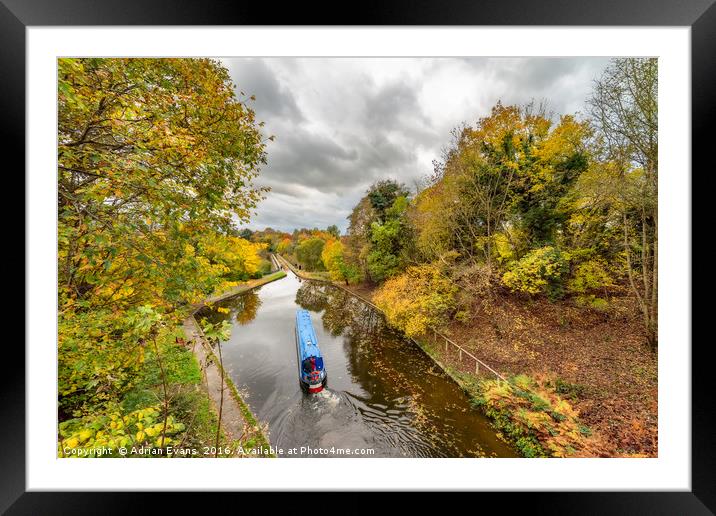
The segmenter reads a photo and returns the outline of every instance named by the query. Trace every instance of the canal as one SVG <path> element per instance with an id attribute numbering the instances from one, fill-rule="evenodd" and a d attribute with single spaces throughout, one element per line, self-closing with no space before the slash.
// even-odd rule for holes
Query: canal
<path id="1" fill-rule="evenodd" d="M 367 450 L 363 456 L 380 457 L 516 457 L 515 451 L 498 438 L 485 417 L 471 406 L 465 394 L 414 344 L 387 326 L 381 314 L 357 298 L 334 286 L 302 280 L 289 271 L 286 277 L 204 309 L 197 316 L 215 321 L 227 317 L 232 323 L 231 339 L 222 345 L 224 365 L 259 420 L 268 423 L 270 444 L 281 449 L 308 447 L 312 450 L 301 456 L 326 456 L 322 450 L 338 449 Z M 310 311 L 328 374 L 327 388 L 321 393 L 309 395 L 301 390 L 298 379 L 294 335 L 294 313 L 300 307 Z M 218 311 L 219 306 L 230 311 Z"/>

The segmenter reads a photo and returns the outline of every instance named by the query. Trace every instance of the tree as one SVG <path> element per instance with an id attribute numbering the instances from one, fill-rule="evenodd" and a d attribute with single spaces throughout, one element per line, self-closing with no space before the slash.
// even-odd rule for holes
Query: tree
<path id="1" fill-rule="evenodd" d="M 402 266 L 403 262 L 401 254 L 404 245 L 407 238 L 406 221 L 404 217 L 408 204 L 407 197 L 399 196 L 394 201 L 390 208 L 385 211 L 383 224 L 377 221 L 371 225 L 371 240 L 372 246 L 367 258 L 367 266 L 370 277 L 374 282 L 379 283 L 392 276 L 398 272 Z"/>
<path id="2" fill-rule="evenodd" d="M 335 225 L 330 225 L 326 230 L 326 232 L 332 236 L 337 239 L 340 238 L 340 232 L 339 228 Z"/>
<path id="3" fill-rule="evenodd" d="M 223 265 L 226 271 L 221 276 L 228 281 L 238 281 L 247 279 L 259 271 L 262 259 L 259 253 L 266 248 L 268 244 L 258 244 L 250 242 L 242 238 L 211 234 L 200 240 L 201 253 L 205 256 L 214 264 Z"/>
<path id="4" fill-rule="evenodd" d="M 409 192 L 404 185 L 392 179 L 378 181 L 369 188 L 367 193 L 367 197 L 372 207 L 375 211 L 378 222 L 384 222 L 386 210 L 390 208 L 398 197 L 409 197 Z"/>
<path id="5" fill-rule="evenodd" d="M 315 237 L 311 237 L 301 242 L 296 248 L 296 259 L 302 264 L 305 269 L 312 271 L 318 271 L 323 269 L 323 264 L 321 257 L 325 243 L 323 239 Z"/>
<path id="6" fill-rule="evenodd" d="M 390 211 L 398 198 L 403 198 L 399 203 L 402 207 L 400 217 L 405 209 L 409 193 L 405 186 L 393 180 L 382 180 L 373 184 L 354 208 L 349 218 L 349 224 L 346 241 L 345 262 L 357 268 L 361 276 L 369 276 L 373 281 L 380 282 L 395 271 L 399 265 L 399 261 L 392 244 L 382 237 L 390 235 L 397 236 L 398 227 L 394 222 L 390 228 L 383 227 L 391 220 L 396 220 L 396 215 Z M 378 239 L 387 244 L 387 248 L 375 249 L 374 231 L 379 232 L 386 228 L 382 235 L 378 235 Z"/>
<path id="7" fill-rule="evenodd" d="M 526 241 L 514 246 L 513 252 L 522 251 L 521 247 L 537 247 L 555 243 L 568 216 L 561 201 L 588 164 L 586 141 L 590 134 L 588 125 L 565 115 L 554 128 L 543 109 L 532 106 L 504 106 L 498 102 L 488 117 L 481 118 L 474 127 L 466 126 L 453 131 L 453 145 L 446 152 L 444 161 L 436 164 L 436 172 L 431 186 L 420 193 L 410 216 L 418 232 L 417 247 L 427 260 L 441 259 L 456 251 L 463 260 L 486 263 L 488 275 L 492 270 L 494 257 L 503 260 L 507 237 L 518 235 Z M 501 249 L 496 248 L 496 238 L 500 239 Z"/>
<path id="8" fill-rule="evenodd" d="M 349 224 L 346 237 L 344 243 L 344 258 L 346 262 L 353 265 L 366 275 L 367 269 L 366 256 L 370 249 L 370 232 L 372 222 L 376 220 L 377 216 L 367 196 L 364 196 L 356 205 L 348 218 Z"/>
<path id="9" fill-rule="evenodd" d="M 95 304 L 137 304 L 164 294 L 168 303 L 192 302 L 216 286 L 216 273 L 196 252 L 199 237 L 210 230 L 227 235 L 233 223 L 232 215 L 245 222 L 263 192 L 250 186 L 265 158 L 264 145 L 253 112 L 242 101 L 237 100 L 227 71 L 210 59 L 61 59 L 58 63 L 58 218 L 60 298 L 82 300 Z M 132 301 L 122 296 L 122 285 L 134 283 Z M 139 295 L 137 285 L 148 284 L 150 290 Z"/>
<path id="10" fill-rule="evenodd" d="M 290 254 L 293 249 L 293 242 L 291 238 L 283 238 L 276 247 L 276 251 L 280 254 Z"/>
<path id="11" fill-rule="evenodd" d="M 626 259 L 629 282 L 641 310 L 649 344 L 655 348 L 658 341 L 658 220 L 657 197 L 658 173 L 658 64 L 656 58 L 629 58 L 612 60 L 600 79 L 596 81 L 592 95 L 589 101 L 593 122 L 603 139 L 604 157 L 617 165 L 623 182 L 629 186 L 621 190 L 623 237 L 623 246 Z"/>
<path id="12" fill-rule="evenodd" d="M 330 240 L 325 243 L 321 256 L 324 266 L 329 273 L 332 281 L 344 281 L 348 284 L 353 284 L 360 280 L 360 274 L 358 268 L 354 265 L 346 263 L 344 259 L 344 246 L 340 240 Z"/>
<path id="13" fill-rule="evenodd" d="M 237 98 L 227 70 L 212 59 L 58 59 L 58 342 L 60 419 L 108 415 L 135 381 L 149 343 L 165 338 L 192 304 L 228 284 L 232 273 L 250 271 L 255 266 L 256 246 L 237 236 L 236 222 L 245 223 L 265 190 L 251 186 L 266 158 L 260 126 L 246 100 Z M 146 325 L 147 312 L 157 319 Z M 165 416 L 162 437 L 166 435 L 167 420 Z"/>

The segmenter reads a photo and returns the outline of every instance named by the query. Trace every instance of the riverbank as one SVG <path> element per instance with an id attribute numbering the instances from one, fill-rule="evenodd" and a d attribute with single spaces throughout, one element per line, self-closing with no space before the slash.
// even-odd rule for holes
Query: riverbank
<path id="1" fill-rule="evenodd" d="M 195 306 L 192 313 L 184 322 L 184 331 L 191 348 L 203 371 L 205 384 L 205 391 L 216 414 L 218 414 L 220 405 L 222 415 L 221 422 L 222 430 L 233 448 L 232 458 L 243 456 L 234 451 L 240 447 L 247 452 L 244 456 L 254 456 L 265 457 L 272 456 L 267 435 L 268 429 L 261 425 L 244 400 L 227 371 L 222 366 L 194 316 L 203 307 L 239 295 L 286 276 L 286 271 L 280 270 L 271 274 L 238 285 L 228 291 L 208 298 L 202 303 Z M 257 450 L 257 453 L 250 453 L 249 450 Z"/>
<path id="2" fill-rule="evenodd" d="M 591 442 L 585 442 L 586 456 L 637 457 L 652 457 L 658 454 L 658 405 L 657 368 L 658 356 L 645 346 L 638 314 L 627 297 L 614 299 L 610 312 L 587 309 L 564 302 L 541 300 L 526 301 L 497 295 L 489 307 L 478 307 L 465 323 L 453 321 L 443 332 L 466 350 L 477 356 L 506 377 L 531 378 L 541 397 L 551 399 L 555 404 L 565 400 L 575 412 L 581 429 Z M 485 402 L 481 378 L 474 374 L 474 362 L 460 358 L 453 348 L 432 344 L 429 337 L 418 343 L 479 404 Z M 353 291 L 358 297 L 371 300 L 374 289 L 364 285 L 341 287 Z"/>
<path id="3" fill-rule="evenodd" d="M 238 390 L 225 369 L 221 367 L 219 360 L 204 335 L 193 315 L 184 320 L 184 329 L 194 355 L 201 366 L 204 382 L 203 389 L 212 408 L 213 415 L 218 419 L 219 406 L 222 406 L 221 430 L 225 437 L 221 446 L 228 446 L 232 451 L 230 457 L 255 456 L 265 457 L 273 455 L 265 451 L 269 449 L 269 442 L 266 435 L 267 429 L 261 426 L 241 396 Z M 242 454 L 235 452 L 240 448 L 244 450 L 261 450 L 260 454 Z M 223 404 L 222 401 L 222 387 L 223 389 Z"/>

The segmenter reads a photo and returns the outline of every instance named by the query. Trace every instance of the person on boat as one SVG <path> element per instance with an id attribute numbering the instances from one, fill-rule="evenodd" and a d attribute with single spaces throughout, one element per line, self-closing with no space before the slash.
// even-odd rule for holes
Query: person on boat
<path id="1" fill-rule="evenodd" d="M 310 357 L 310 362 L 311 372 L 316 371 L 316 364 L 315 357 L 311 356 L 313 357 Z"/>

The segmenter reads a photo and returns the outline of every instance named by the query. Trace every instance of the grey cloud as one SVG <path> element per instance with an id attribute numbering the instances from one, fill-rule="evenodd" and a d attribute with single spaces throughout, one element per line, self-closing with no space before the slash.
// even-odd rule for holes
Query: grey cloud
<path id="1" fill-rule="evenodd" d="M 574 112 L 581 109 L 592 88 L 592 81 L 607 64 L 608 58 L 547 58 L 516 58 L 504 66 L 502 60 L 491 59 L 488 66 L 494 71 L 496 79 L 504 85 L 502 102 L 522 104 L 531 101 L 546 101 L 550 109 L 557 115 Z"/>
<path id="2" fill-rule="evenodd" d="M 256 99 L 251 106 L 262 120 L 279 116 L 299 122 L 304 118 L 290 90 L 279 82 L 275 74 L 263 59 L 224 59 L 228 67 L 232 78 L 238 90 L 248 96 L 255 95 Z"/>
<path id="3" fill-rule="evenodd" d="M 411 186 L 414 180 L 431 171 L 430 159 L 440 158 L 440 150 L 450 139 L 450 129 L 464 122 L 472 123 L 486 114 L 498 99 L 507 104 L 520 104 L 548 99 L 550 108 L 558 114 L 582 110 L 593 81 L 607 64 L 607 58 L 441 58 L 396 62 L 397 70 L 383 66 L 370 67 L 371 60 L 270 58 L 262 59 L 224 59 L 239 88 L 247 94 L 257 95 L 254 107 L 258 119 L 266 122 L 266 132 L 278 138 L 267 146 L 268 163 L 262 170 L 258 183 L 272 188 L 266 200 L 260 203 L 249 227 L 257 229 L 267 226 L 288 231 L 298 227 L 324 227 L 335 223 L 344 231 L 347 225 L 346 217 L 371 183 L 390 176 Z"/>

